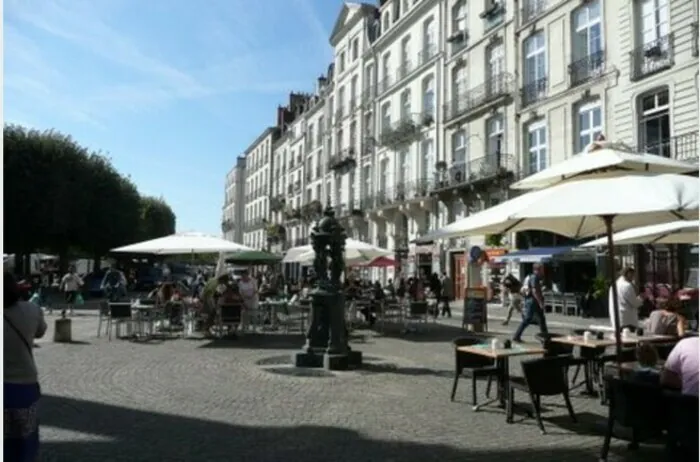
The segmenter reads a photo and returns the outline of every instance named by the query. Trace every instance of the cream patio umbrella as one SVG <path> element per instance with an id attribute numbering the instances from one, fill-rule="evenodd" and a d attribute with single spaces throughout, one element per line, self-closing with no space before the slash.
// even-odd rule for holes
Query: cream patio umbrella
<path id="1" fill-rule="evenodd" d="M 392 251 L 380 248 L 370 244 L 358 240 L 347 238 L 345 244 L 345 260 L 347 265 L 351 265 L 369 262 L 379 257 L 389 257 L 394 254 Z M 306 245 L 293 248 L 288 250 L 283 261 L 288 263 L 292 262 L 305 263 L 309 263 L 313 261 L 315 255 L 311 245 Z"/>
<path id="2" fill-rule="evenodd" d="M 613 234 L 613 240 L 616 245 L 627 245 L 640 244 L 644 245 L 663 244 L 698 244 L 699 240 L 700 221 L 696 220 L 691 220 L 687 221 L 678 221 L 635 228 Z M 595 247 L 608 246 L 607 237 L 603 237 L 586 243 L 580 247 Z"/>
<path id="3" fill-rule="evenodd" d="M 178 233 L 138 243 L 112 249 L 111 252 L 124 253 L 166 255 L 200 254 L 223 253 L 236 252 L 253 250 L 252 248 L 226 240 L 222 238 L 203 233 L 193 232 L 186 232 L 182 233 Z"/>
<path id="4" fill-rule="evenodd" d="M 697 220 L 699 210 L 700 178 L 682 175 L 665 174 L 661 175 L 632 175 L 623 177 L 581 180 L 566 182 L 524 196 L 533 195 L 537 197 L 509 217 L 519 229 L 546 229 L 562 235 L 580 237 L 605 234 L 607 240 L 611 287 L 615 288 L 614 261 L 614 232 L 642 226 L 680 220 Z M 621 355 L 621 345 L 618 295 L 616 290 L 611 290 L 617 355 Z"/>
<path id="5" fill-rule="evenodd" d="M 511 189 L 525 190 L 546 188 L 565 180 L 620 176 L 638 173 L 648 173 L 663 174 L 670 173 L 681 174 L 697 171 L 699 165 L 646 153 L 639 153 L 622 144 L 603 141 L 597 141 L 588 146 L 583 152 L 527 177 L 522 180 L 511 185 Z"/>

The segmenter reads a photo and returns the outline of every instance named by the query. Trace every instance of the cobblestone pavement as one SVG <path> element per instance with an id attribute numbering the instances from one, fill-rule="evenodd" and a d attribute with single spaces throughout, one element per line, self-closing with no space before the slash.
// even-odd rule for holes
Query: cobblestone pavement
<path id="1" fill-rule="evenodd" d="M 445 325 L 433 325 L 426 331 L 401 338 L 364 332 L 352 344 L 367 355 L 368 369 L 356 372 L 299 374 L 287 365 L 289 354 L 303 342 L 300 334 L 250 335 L 235 341 L 173 340 L 157 343 L 136 343 L 95 337 L 97 317 L 92 312 L 82 312 L 73 319 L 73 338 L 84 343 L 54 344 L 50 330 L 36 352 L 44 395 L 42 406 L 42 461 L 245 461 L 266 462 L 299 461 L 444 461 L 595 461 L 603 439 L 597 433 L 605 410 L 593 399 L 576 396 L 572 401 L 581 421 L 575 426 L 568 421 L 561 398 L 544 399 L 547 434 L 542 436 L 531 419 L 507 425 L 502 410 L 494 408 L 475 413 L 467 402 L 470 388 L 468 379 L 460 382 L 457 402 L 449 402 L 453 356 L 448 342 L 458 331 Z M 613 442 L 610 461 L 659 461 L 662 455 L 655 447 L 645 446 L 637 453 L 628 453 L 624 442 Z M 50 325 L 57 316 L 48 316 Z"/>

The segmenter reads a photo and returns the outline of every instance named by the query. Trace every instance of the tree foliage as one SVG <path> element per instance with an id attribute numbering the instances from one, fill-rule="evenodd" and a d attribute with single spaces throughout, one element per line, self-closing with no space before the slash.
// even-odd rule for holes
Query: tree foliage
<path id="1" fill-rule="evenodd" d="M 40 250 L 66 256 L 71 249 L 92 257 L 103 256 L 112 248 L 134 242 L 144 237 L 148 238 L 171 234 L 175 227 L 175 217 L 171 209 L 163 200 L 140 196 L 132 180 L 118 173 L 107 157 L 99 153 L 91 153 L 70 137 L 52 130 L 42 131 L 29 129 L 16 125 L 4 125 L 4 252 L 23 255 Z"/>

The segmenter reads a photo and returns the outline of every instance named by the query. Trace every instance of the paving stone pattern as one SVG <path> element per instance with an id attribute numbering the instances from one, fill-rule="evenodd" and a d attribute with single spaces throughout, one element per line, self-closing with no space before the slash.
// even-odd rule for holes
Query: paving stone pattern
<path id="1" fill-rule="evenodd" d="M 425 332 L 402 337 L 356 331 L 352 345 L 366 354 L 366 369 L 360 371 L 312 374 L 294 373 L 284 360 L 303 342 L 300 334 L 250 335 L 236 341 L 174 340 L 146 344 L 95 337 L 97 316 L 84 311 L 74 318 L 73 337 L 86 343 L 53 344 L 50 330 L 36 352 L 44 396 L 41 409 L 42 461 L 211 461 L 283 462 L 288 461 L 397 461 L 595 461 L 603 438 L 591 432 L 605 412 L 595 399 L 576 397 L 572 402 L 582 421 L 577 425 L 569 424 L 561 398 L 544 399 L 547 435 L 541 435 L 532 419 L 506 425 L 503 410 L 491 408 L 475 413 L 467 402 L 470 392 L 469 380 L 460 381 L 457 402 L 449 402 L 453 361 L 449 340 L 458 333 L 452 326 L 432 325 Z M 610 461 L 659 461 L 662 452 L 646 445 L 637 454 L 628 454 L 625 442 L 614 442 Z M 48 316 L 50 325 L 57 316 Z"/>

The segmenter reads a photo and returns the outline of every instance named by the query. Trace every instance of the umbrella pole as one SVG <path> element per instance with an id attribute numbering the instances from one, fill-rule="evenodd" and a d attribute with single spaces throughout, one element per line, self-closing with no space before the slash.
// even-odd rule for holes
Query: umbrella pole
<path id="1" fill-rule="evenodd" d="M 615 342 L 616 354 L 618 364 L 622 362 L 622 347 L 620 325 L 619 306 L 618 295 L 616 285 L 615 262 L 613 235 L 613 225 L 614 215 L 606 215 L 602 217 L 606 228 L 608 252 L 608 263 L 610 274 L 611 291 L 612 295 Z M 618 366 L 618 373 L 621 379 L 622 375 L 621 368 Z"/>

